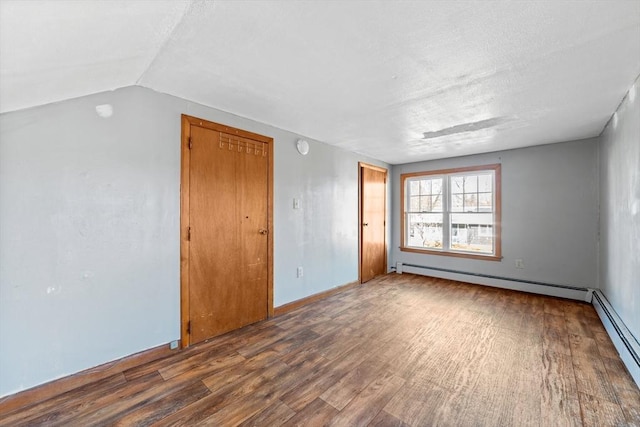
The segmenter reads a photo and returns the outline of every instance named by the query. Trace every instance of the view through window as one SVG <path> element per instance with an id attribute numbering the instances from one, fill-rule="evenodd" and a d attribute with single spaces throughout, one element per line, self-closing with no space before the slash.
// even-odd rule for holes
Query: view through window
<path id="1" fill-rule="evenodd" d="M 455 253 L 496 257 L 500 257 L 500 235 L 499 231 L 500 209 L 500 165 L 489 165 L 478 167 L 453 169 L 400 175 L 403 190 L 404 202 L 402 215 L 404 226 L 403 250 L 432 251 L 443 254 Z"/>

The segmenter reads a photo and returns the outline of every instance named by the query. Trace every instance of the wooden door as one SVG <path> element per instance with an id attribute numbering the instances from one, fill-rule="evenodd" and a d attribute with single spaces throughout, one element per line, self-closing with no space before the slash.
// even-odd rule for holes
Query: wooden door
<path id="1" fill-rule="evenodd" d="M 182 345 L 186 346 L 267 318 L 272 310 L 272 240 L 269 232 L 271 228 L 271 195 L 272 139 L 183 115 L 182 218 L 183 234 L 181 275 L 182 287 Z"/>
<path id="2" fill-rule="evenodd" d="M 385 274 L 387 266 L 386 253 L 386 186 L 387 170 L 374 166 L 360 163 L 360 205 L 361 231 L 360 282 L 364 283 L 381 274 Z"/>

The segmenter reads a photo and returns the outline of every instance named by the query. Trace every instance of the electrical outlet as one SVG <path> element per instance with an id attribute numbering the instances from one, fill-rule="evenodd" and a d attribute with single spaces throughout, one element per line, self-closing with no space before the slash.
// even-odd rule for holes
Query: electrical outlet
<path id="1" fill-rule="evenodd" d="M 299 278 L 303 277 L 303 267 L 301 266 L 299 267 L 297 267 L 297 278 Z"/>
<path id="2" fill-rule="evenodd" d="M 524 267 L 524 263 L 523 259 L 517 259 L 516 258 L 515 263 L 516 268 L 521 269 L 525 268 Z"/>

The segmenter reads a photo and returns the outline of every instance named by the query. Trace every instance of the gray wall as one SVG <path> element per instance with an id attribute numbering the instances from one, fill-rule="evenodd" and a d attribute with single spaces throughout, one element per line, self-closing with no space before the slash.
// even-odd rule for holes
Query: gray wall
<path id="1" fill-rule="evenodd" d="M 275 139 L 274 214 L 274 297 L 276 306 L 358 279 L 358 240 L 357 203 L 358 161 L 386 165 L 309 139 L 311 152 L 304 158 L 294 149 L 298 135 L 137 86 L 2 115 L 0 115 L 0 372 L 0 396 L 8 394 L 168 342 L 179 338 L 179 197 L 180 175 L 180 113 L 187 114 L 270 136 Z M 112 103 L 115 114 L 107 119 L 96 116 L 95 105 Z M 296 266 L 304 266 L 305 277 L 296 279 Z M 301 210 L 293 210 L 293 197 L 301 198 Z"/>
<path id="2" fill-rule="evenodd" d="M 600 288 L 635 338 L 640 340 L 640 98 L 640 79 L 635 82 L 601 136 L 600 153 Z"/>
<path id="3" fill-rule="evenodd" d="M 489 274 L 503 277 L 583 287 L 597 287 L 597 139 L 589 139 L 471 156 L 393 166 L 393 182 L 399 185 L 401 173 L 405 173 L 498 163 L 502 164 L 502 252 L 503 258 L 501 262 L 418 254 L 400 251 L 400 220 L 401 204 L 399 190 L 394 195 L 392 209 L 392 221 L 393 249 L 391 261 L 457 270 L 467 272 Z M 515 259 L 524 259 L 524 268 L 518 270 L 515 266 Z"/>

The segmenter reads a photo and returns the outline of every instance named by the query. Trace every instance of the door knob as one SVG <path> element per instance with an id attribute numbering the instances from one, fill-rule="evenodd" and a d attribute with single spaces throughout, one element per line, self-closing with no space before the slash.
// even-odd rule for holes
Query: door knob
<path id="1" fill-rule="evenodd" d="M 268 234 L 268 230 L 266 229 L 260 229 L 259 232 L 260 234 L 264 235 Z"/>
<path id="2" fill-rule="evenodd" d="M 368 223 L 363 223 L 363 226 L 366 226 L 364 227 L 368 226 Z"/>

